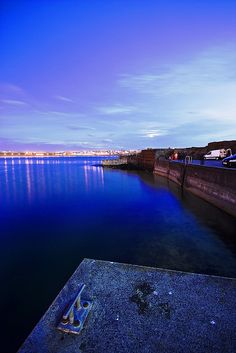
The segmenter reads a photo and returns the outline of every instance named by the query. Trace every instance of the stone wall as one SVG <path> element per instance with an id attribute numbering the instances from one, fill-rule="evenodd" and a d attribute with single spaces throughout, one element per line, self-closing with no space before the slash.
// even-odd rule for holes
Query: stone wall
<path id="1" fill-rule="evenodd" d="M 190 191 L 208 201 L 212 203 L 216 206 L 233 215 L 236 216 L 236 170 L 229 170 L 222 168 L 204 167 L 206 166 L 187 165 L 184 183 L 184 188 Z"/>
<path id="2" fill-rule="evenodd" d="M 185 167 L 186 166 L 182 163 L 174 162 L 170 161 L 169 164 L 169 178 L 172 182 L 173 181 L 182 186 L 184 181 Z"/>
<path id="3" fill-rule="evenodd" d="M 129 164 L 133 166 L 137 169 L 152 171 L 153 171 L 154 167 L 155 159 L 156 149 L 146 149 L 148 150 L 143 150 L 138 154 L 137 155 L 128 157 L 128 164 Z"/>
<path id="4" fill-rule="evenodd" d="M 173 181 L 187 190 L 202 198 L 230 214 L 236 217 L 236 170 L 230 169 L 203 166 L 190 164 L 186 166 L 182 163 L 164 160 L 155 161 L 154 173 L 158 175 L 164 176 Z"/>
<path id="5" fill-rule="evenodd" d="M 169 168 L 170 162 L 168 160 L 162 159 L 158 159 L 160 160 L 156 160 L 154 166 L 154 173 L 161 176 L 166 176 L 166 178 L 169 174 Z"/>

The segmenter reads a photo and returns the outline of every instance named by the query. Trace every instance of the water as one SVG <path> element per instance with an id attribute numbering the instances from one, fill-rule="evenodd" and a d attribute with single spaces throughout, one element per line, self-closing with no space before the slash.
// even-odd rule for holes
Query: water
<path id="1" fill-rule="evenodd" d="M 148 174 L 106 169 L 92 165 L 98 164 L 101 158 L 79 158 L 17 159 L 0 159 L 0 214 L 1 236 L 1 302 L 2 329 L 5 339 L 1 344 L 4 353 L 14 352 L 26 337 L 84 257 L 202 273 L 236 277 L 236 253 L 235 242 L 236 220 L 207 203 L 187 193 L 183 194 L 178 186 L 162 178 Z"/>

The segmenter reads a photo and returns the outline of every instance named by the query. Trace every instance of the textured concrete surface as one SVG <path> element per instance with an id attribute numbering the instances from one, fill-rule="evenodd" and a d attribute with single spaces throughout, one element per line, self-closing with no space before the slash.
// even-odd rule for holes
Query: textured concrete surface
<path id="1" fill-rule="evenodd" d="M 113 159 L 103 160 L 102 162 L 102 166 L 107 167 L 119 167 L 125 165 L 127 165 L 127 158 L 123 157 L 117 159 Z"/>
<path id="2" fill-rule="evenodd" d="M 53 352 L 62 353 L 66 352 L 101 353 L 118 353 L 180 352 L 193 353 L 202 352 L 226 353 L 236 351 L 236 280 L 219 277 L 193 274 L 129 265 L 85 259 L 77 269 L 21 348 L 20 353 L 36 352 L 45 353 Z M 61 333 L 56 327 L 69 301 L 74 299 L 77 292 L 78 286 L 82 281 L 87 285 L 81 298 L 93 300 L 93 306 L 83 330 L 79 336 Z"/>

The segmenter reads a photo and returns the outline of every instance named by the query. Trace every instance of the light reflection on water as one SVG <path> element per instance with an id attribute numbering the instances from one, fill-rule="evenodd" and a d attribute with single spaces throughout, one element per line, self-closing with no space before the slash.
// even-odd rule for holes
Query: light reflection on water
<path id="1" fill-rule="evenodd" d="M 13 352 L 33 327 L 69 277 L 84 257 L 203 273 L 236 277 L 235 237 L 236 229 L 236 220 L 205 202 L 187 193 L 183 194 L 177 185 L 148 174 L 105 169 L 96 166 L 102 158 L 12 158 L 0 160 L 0 202 L 1 246 L 0 250 L 1 268 L 1 280 L 5 285 L 2 289 L 1 311 L 2 317 L 14 316 L 14 323 L 9 321 L 5 326 L 7 343 L 11 342 Z M 15 341 L 10 336 L 14 329 Z M 18 304 L 12 308 L 12 303 Z"/>
<path id="2" fill-rule="evenodd" d="M 0 174 L 2 181 L 2 186 L 0 189 L 0 197 L 2 201 L 10 204 L 14 203 L 17 204 L 19 200 L 28 200 L 29 205 L 32 200 L 42 200 L 48 198 L 53 195 L 62 193 L 62 189 L 69 192 L 78 186 L 78 180 L 79 180 L 81 187 L 85 187 L 88 192 L 90 188 L 104 187 L 104 172 L 102 166 L 93 166 L 102 159 L 91 158 L 90 160 L 78 160 L 75 158 L 52 158 L 48 159 L 44 158 L 7 158 L 0 160 Z M 75 165 L 79 165 L 84 170 L 84 179 L 79 175 L 77 179 L 71 172 L 74 168 Z M 58 169 L 52 169 L 53 164 L 55 166 L 66 165 L 68 170 Z M 54 178 L 55 182 L 51 184 L 48 179 L 51 177 Z M 60 180 L 63 176 L 63 186 Z M 50 165 L 50 170 L 46 168 Z M 35 166 L 37 166 L 37 171 L 36 173 Z M 1 167 L 3 163 L 4 168 Z"/>

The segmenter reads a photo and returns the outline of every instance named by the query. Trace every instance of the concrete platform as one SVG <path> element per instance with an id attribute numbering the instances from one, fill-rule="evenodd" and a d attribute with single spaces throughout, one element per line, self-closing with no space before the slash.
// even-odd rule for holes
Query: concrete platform
<path id="1" fill-rule="evenodd" d="M 134 353 L 167 352 L 205 353 L 210 352 L 219 353 L 236 352 L 236 279 L 230 279 L 218 277 L 194 274 L 137 266 L 85 259 L 77 269 L 18 352 L 23 353 L 53 353 L 72 353 L 76 352 L 89 353 Z M 58 331 L 56 327 L 69 301 L 74 299 L 77 293 L 78 285 L 82 282 L 86 284 L 82 297 L 93 301 L 93 305 L 83 329 L 79 335 L 67 334 Z"/>

